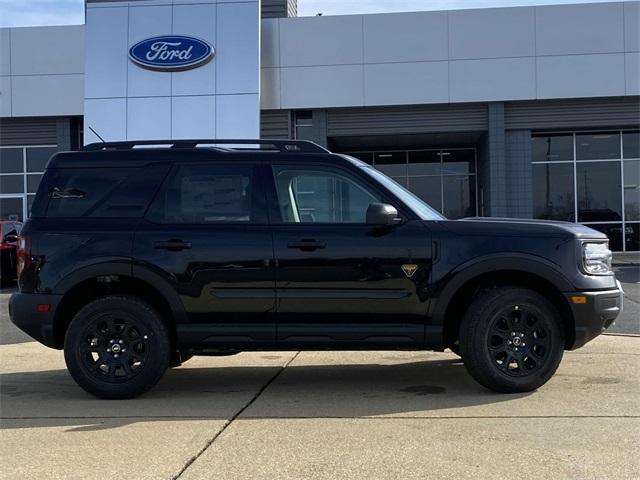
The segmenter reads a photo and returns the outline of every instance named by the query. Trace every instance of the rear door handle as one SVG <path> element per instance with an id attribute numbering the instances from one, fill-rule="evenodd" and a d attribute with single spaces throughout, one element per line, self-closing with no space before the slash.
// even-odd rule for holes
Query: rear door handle
<path id="1" fill-rule="evenodd" d="M 172 251 L 179 251 L 192 248 L 192 242 L 187 242 L 180 240 L 172 239 L 167 241 L 158 241 L 153 244 L 156 249 L 162 249 Z"/>
<path id="2" fill-rule="evenodd" d="M 313 240 L 300 240 L 302 241 L 288 243 L 288 248 L 293 249 L 299 249 L 303 251 L 311 251 L 326 248 L 326 243 Z"/>

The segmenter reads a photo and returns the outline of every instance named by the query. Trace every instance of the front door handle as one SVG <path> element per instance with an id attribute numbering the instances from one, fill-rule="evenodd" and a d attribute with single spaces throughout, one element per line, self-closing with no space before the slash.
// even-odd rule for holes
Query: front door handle
<path id="1" fill-rule="evenodd" d="M 174 239 L 166 241 L 158 241 L 153 244 L 156 249 L 162 249 L 172 251 L 179 251 L 192 248 L 192 242 L 187 242 L 180 240 Z"/>
<path id="2" fill-rule="evenodd" d="M 326 244 L 324 242 L 320 242 L 313 240 L 304 239 L 297 242 L 292 242 L 288 243 L 288 248 L 293 249 L 299 249 L 303 251 L 311 251 L 326 248 Z"/>

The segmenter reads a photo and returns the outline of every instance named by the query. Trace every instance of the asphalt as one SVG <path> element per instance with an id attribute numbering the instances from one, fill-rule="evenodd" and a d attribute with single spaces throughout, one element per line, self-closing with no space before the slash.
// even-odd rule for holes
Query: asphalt
<path id="1" fill-rule="evenodd" d="M 502 395 L 487 391 L 469 377 L 459 358 L 450 353 L 414 352 L 274 352 L 243 353 L 229 357 L 198 357 L 168 372 L 156 388 L 138 399 L 126 401 L 99 401 L 77 387 L 65 369 L 62 353 L 29 341 L 6 322 L 6 294 L 0 294 L 2 314 L 0 356 L 0 479 L 45 478 L 234 479 L 277 479 L 516 478 L 637 479 L 640 475 L 640 337 L 632 335 L 603 335 L 576 352 L 566 352 L 558 372 L 545 386 L 530 394 Z M 638 272 L 620 271 L 628 298 L 639 303 Z M 637 329 L 637 319 L 625 319 L 615 327 Z"/>

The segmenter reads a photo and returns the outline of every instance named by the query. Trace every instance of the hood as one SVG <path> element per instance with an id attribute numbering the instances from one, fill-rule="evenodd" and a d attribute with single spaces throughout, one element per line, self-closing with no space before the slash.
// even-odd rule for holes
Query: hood
<path id="1" fill-rule="evenodd" d="M 475 235 L 543 237 L 565 238 L 596 239 L 607 240 L 607 235 L 581 224 L 559 221 L 488 217 L 472 217 L 442 222 L 446 228 L 454 233 L 469 235 Z"/>

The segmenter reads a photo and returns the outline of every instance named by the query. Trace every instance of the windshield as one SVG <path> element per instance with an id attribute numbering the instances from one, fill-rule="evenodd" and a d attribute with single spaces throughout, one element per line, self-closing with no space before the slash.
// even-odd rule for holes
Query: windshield
<path id="1" fill-rule="evenodd" d="M 370 166 L 365 164 L 362 168 L 365 172 L 387 188 L 417 215 L 423 220 L 447 220 L 444 216 L 421 199 L 411 192 L 384 174 Z"/>

